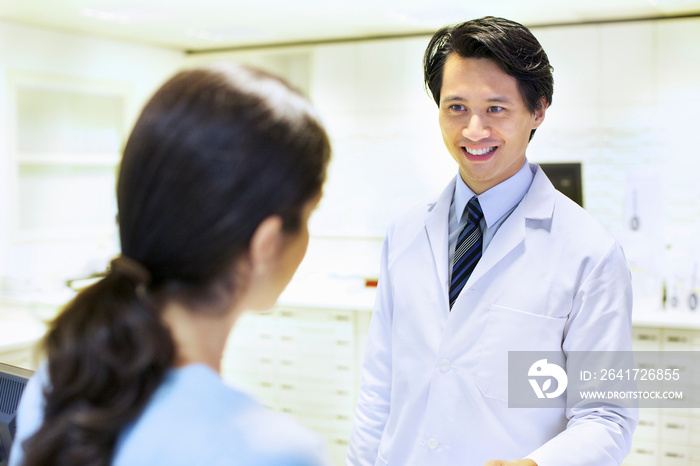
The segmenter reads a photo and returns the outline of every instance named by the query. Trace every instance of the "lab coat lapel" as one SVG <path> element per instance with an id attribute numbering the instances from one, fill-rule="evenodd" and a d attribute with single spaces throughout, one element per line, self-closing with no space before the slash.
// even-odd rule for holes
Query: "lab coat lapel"
<path id="1" fill-rule="evenodd" d="M 499 229 L 474 269 L 465 286 L 469 287 L 499 263 L 503 258 L 524 241 L 525 235 L 525 227 L 524 212 L 519 205 L 511 214 L 509 218 L 503 223 Z"/>
<path id="2" fill-rule="evenodd" d="M 449 211 L 455 188 L 456 178 L 455 176 L 440 195 L 436 202 L 429 205 L 425 220 L 425 227 L 432 253 L 435 267 L 439 280 L 442 285 L 442 291 L 446 304 L 448 297 L 448 233 Z"/>
<path id="3" fill-rule="evenodd" d="M 516 248 L 525 240 L 528 228 L 548 228 L 551 223 L 554 207 L 555 191 L 553 186 L 539 166 L 537 167 L 531 187 L 511 215 L 500 227 L 478 263 L 465 286 L 465 288 L 476 282 Z"/>

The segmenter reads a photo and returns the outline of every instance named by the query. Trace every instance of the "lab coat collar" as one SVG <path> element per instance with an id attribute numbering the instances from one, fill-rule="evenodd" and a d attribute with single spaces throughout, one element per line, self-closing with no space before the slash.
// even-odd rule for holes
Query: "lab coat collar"
<path id="1" fill-rule="evenodd" d="M 534 174 L 532 185 L 530 189 L 521 202 L 523 206 L 524 215 L 526 219 L 544 221 L 550 224 L 553 216 L 556 196 L 555 195 L 556 190 L 539 165 L 533 164 L 529 165 Z"/>
<path id="2" fill-rule="evenodd" d="M 525 240 L 527 228 L 543 228 L 549 230 L 554 210 L 555 198 L 555 189 L 540 167 L 535 164 L 528 164 L 534 175 L 530 188 L 520 203 L 501 226 L 499 230 L 484 253 L 465 286 L 470 287 L 481 278 L 507 255 L 522 244 Z M 455 176 L 434 203 L 429 203 L 425 220 L 425 226 L 433 256 L 436 269 L 440 282 L 443 286 L 443 292 L 446 303 L 449 286 L 448 279 L 448 222 L 449 210 L 456 183 Z"/>
<path id="3" fill-rule="evenodd" d="M 501 226 L 481 258 L 465 286 L 475 283 L 510 253 L 524 244 L 528 229 L 539 228 L 549 229 L 554 210 L 555 196 L 555 189 L 540 167 L 534 164 L 530 164 L 530 169 L 534 172 L 534 177 L 528 191 L 510 216 Z"/>
<path id="4" fill-rule="evenodd" d="M 448 278 L 448 257 L 449 253 L 448 238 L 449 209 L 451 204 L 456 182 L 456 175 L 448 184 L 434 203 L 428 204 L 428 209 L 425 220 L 425 226 L 435 265 L 437 274 L 442 285 L 445 304 L 447 306 L 448 292 L 449 287 Z"/>

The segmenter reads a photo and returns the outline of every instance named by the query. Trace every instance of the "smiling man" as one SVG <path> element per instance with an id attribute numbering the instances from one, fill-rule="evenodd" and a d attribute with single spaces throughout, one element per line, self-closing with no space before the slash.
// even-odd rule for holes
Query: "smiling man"
<path id="1" fill-rule="evenodd" d="M 440 29 L 431 39 L 424 58 L 425 82 L 439 108 L 439 122 L 446 147 L 460 171 L 438 197 L 409 211 L 390 226 L 384 245 L 377 298 L 371 324 L 347 465 L 467 466 L 478 465 L 596 466 L 619 465 L 629 452 L 637 411 L 611 406 L 566 406 L 565 401 L 551 408 L 508 408 L 508 352 L 553 351 L 564 362 L 571 351 L 631 351 L 631 288 L 629 271 L 619 244 L 587 213 L 556 190 L 539 167 L 527 161 L 526 150 L 551 103 L 553 91 L 552 69 L 543 48 L 525 26 L 500 18 L 487 17 Z"/>

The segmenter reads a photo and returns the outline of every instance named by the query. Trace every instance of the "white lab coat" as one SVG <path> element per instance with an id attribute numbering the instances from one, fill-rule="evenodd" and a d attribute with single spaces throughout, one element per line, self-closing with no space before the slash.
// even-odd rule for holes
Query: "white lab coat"
<path id="1" fill-rule="evenodd" d="M 493 238 L 450 312 L 448 305 L 448 214 L 455 184 L 455 178 L 436 200 L 411 210 L 390 226 L 384 243 L 378 292 L 370 330 L 347 465 L 458 466 L 481 465 L 489 459 L 532 458 L 539 466 L 618 465 L 628 453 L 638 414 L 634 409 L 595 410 L 555 408 L 508 408 L 508 351 L 589 351 L 631 350 L 631 286 L 629 270 L 619 244 L 585 211 L 554 189 L 540 167 L 530 165 L 535 175 L 530 189 Z"/>

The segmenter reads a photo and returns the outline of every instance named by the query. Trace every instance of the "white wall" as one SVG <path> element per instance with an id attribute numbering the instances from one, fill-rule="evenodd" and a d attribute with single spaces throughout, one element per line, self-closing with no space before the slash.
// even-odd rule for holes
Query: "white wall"
<path id="1" fill-rule="evenodd" d="M 554 102 L 541 133 L 533 141 L 529 153 L 533 161 L 570 160 L 580 159 L 584 164 L 584 191 L 587 208 L 606 226 L 621 238 L 633 271 L 637 308 L 652 308 L 660 303 L 663 279 L 670 293 L 677 292 L 684 304 L 691 289 L 700 290 L 700 250 L 697 245 L 700 238 L 700 161 L 694 135 L 700 116 L 700 53 L 700 18 L 545 29 L 536 32 L 555 67 L 555 91 Z M 640 230 L 630 230 L 630 220 L 635 213 L 641 218 Z"/>
<path id="2" fill-rule="evenodd" d="M 681 265 L 684 287 L 689 289 L 691 270 L 700 258 L 696 245 L 700 222 L 700 163 L 695 136 L 700 114 L 700 20 L 696 18 L 532 29 L 546 50 L 555 69 L 555 99 L 527 152 L 531 162 L 583 162 L 585 207 L 624 242 L 642 301 L 650 307 L 658 303 L 667 255 L 667 247 L 684 257 Z M 427 194 L 439 191 L 456 170 L 440 139 L 435 106 L 423 90 L 421 60 L 427 38 L 321 45 L 291 50 L 285 49 L 191 57 L 198 62 L 222 59 L 248 61 L 255 56 L 255 64 L 266 66 L 265 53 L 276 58 L 270 62 L 272 71 L 285 72 L 279 65 L 280 56 L 290 53 L 308 64 L 308 73 L 294 73 L 322 113 L 333 139 L 334 155 L 321 208 L 312 219 L 313 237 L 305 268 L 313 272 L 329 271 L 339 275 L 376 275 L 381 237 L 391 218 Z M 635 195 L 642 228 L 634 233 L 629 229 Z"/>
<path id="3" fill-rule="evenodd" d="M 31 274 L 41 266 L 42 246 L 14 243 L 9 206 L 13 200 L 12 129 L 8 75 L 19 71 L 124 84 L 132 88 L 129 112 L 132 118 L 151 91 L 179 66 L 224 60 L 249 62 L 285 76 L 312 98 L 328 127 L 335 151 L 321 207 L 312 219 L 312 243 L 301 273 L 348 277 L 377 275 L 382 236 L 391 218 L 424 197 L 438 191 L 457 170 L 441 143 L 435 106 L 423 89 L 421 59 L 429 37 L 323 45 L 184 57 L 178 52 L 0 22 L 0 169 L 0 276 L 20 273 Z M 585 207 L 623 240 L 643 300 L 657 303 L 662 278 L 680 290 L 700 287 L 700 283 L 691 283 L 693 267 L 698 268 L 697 242 L 700 214 L 700 184 L 696 182 L 700 168 L 694 136 L 700 116 L 700 48 L 700 19 L 667 20 L 533 29 L 548 53 L 555 70 L 555 100 L 527 153 L 533 162 L 581 161 L 583 165 Z M 634 213 L 633 197 L 637 197 L 642 229 L 632 233 L 628 222 Z M 74 244 L 60 248 L 66 260 L 87 249 Z"/>
<path id="4" fill-rule="evenodd" d="M 164 79 L 183 64 L 183 54 L 179 52 L 76 34 L 65 33 L 0 21 L 0 123 L 0 276 L 3 286 L 23 280 L 34 280 L 51 268 L 62 267 L 68 275 L 79 272 L 95 253 L 96 245 L 82 241 L 29 242 L 17 240 L 14 230 L 15 219 L 13 215 L 12 203 L 16 202 L 16 183 L 17 169 L 14 158 L 16 121 L 11 85 L 12 76 L 19 73 L 78 82 L 107 83 L 128 89 L 129 97 L 126 108 L 126 127 L 130 126 L 144 101 Z M 114 250 L 114 244 L 108 244 L 106 248 Z M 51 265 L 46 258 L 51 258 Z"/>

